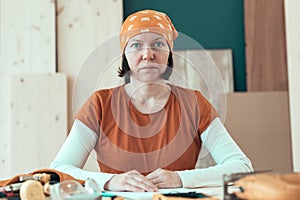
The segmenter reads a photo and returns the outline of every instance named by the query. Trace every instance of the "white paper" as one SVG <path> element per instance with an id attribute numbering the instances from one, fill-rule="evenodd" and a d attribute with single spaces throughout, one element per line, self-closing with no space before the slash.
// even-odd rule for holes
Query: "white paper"
<path id="1" fill-rule="evenodd" d="M 153 196 L 154 193 L 155 195 L 155 192 L 115 192 L 107 191 L 105 193 L 123 197 L 127 200 L 152 200 Z M 197 192 L 207 194 L 205 195 L 215 196 L 220 195 L 215 192 L 211 191 L 210 189 L 204 188 L 191 189 L 185 188 L 175 188 L 171 189 L 161 189 L 157 192 L 161 194 L 176 193 Z"/>

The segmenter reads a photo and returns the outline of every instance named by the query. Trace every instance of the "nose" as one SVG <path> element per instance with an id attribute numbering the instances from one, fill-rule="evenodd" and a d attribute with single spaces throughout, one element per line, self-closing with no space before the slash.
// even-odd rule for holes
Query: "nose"
<path id="1" fill-rule="evenodd" d="M 145 60 L 153 60 L 154 58 L 154 54 L 153 50 L 149 47 L 145 48 L 144 48 L 142 57 L 144 61 Z"/>

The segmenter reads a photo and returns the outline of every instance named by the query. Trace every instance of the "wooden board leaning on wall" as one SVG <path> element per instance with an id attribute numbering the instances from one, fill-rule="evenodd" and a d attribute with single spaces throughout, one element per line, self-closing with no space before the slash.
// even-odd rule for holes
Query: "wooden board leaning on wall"
<path id="1" fill-rule="evenodd" d="M 82 0 L 73 1 L 65 0 L 57 1 L 57 34 L 58 68 L 58 72 L 65 73 L 68 77 L 68 128 L 70 129 L 73 123 L 75 111 L 72 110 L 72 106 L 73 88 L 76 76 L 85 60 L 92 52 L 99 45 L 106 40 L 118 34 L 120 30 L 123 18 L 123 1 L 121 0 L 90 1 Z"/>
<path id="2" fill-rule="evenodd" d="M 13 174 L 28 172 L 42 168 L 48 168 L 64 141 L 67 135 L 67 84 L 66 75 L 62 74 L 30 74 L 28 75 L 14 75 L 11 79 L 12 90 L 11 97 L 11 117 L 12 115 L 11 128 L 12 131 L 11 136 L 12 145 L 10 146 L 12 154 L 11 160 L 12 162 L 11 169 Z"/>
<path id="3" fill-rule="evenodd" d="M 40 73 L 55 73 L 56 69 L 55 50 L 55 1 L 25 0 L 27 1 L 17 0 L 0 0 L 0 23 L 1 27 L 0 42 L 0 96 L 1 101 L 0 106 L 1 115 L 0 116 L 0 139 L 0 178 L 13 175 L 11 168 L 12 164 L 10 147 L 14 145 L 11 139 L 11 121 L 10 98 L 11 90 L 10 79 L 13 74 Z"/>

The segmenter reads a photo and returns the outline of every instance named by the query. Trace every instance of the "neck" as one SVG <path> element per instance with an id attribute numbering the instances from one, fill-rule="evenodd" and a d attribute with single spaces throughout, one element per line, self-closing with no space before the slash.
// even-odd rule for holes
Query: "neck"
<path id="1" fill-rule="evenodd" d="M 126 91 L 132 100 L 136 100 L 142 102 L 148 101 L 151 100 L 157 100 L 165 98 L 170 95 L 170 86 L 167 84 L 162 80 L 158 82 L 145 83 L 131 78 L 131 82 L 125 86 Z"/>

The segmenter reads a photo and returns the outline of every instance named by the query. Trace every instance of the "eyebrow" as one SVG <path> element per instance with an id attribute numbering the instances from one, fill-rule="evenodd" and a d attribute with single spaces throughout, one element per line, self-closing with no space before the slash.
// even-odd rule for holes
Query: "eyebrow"
<path id="1" fill-rule="evenodd" d="M 166 39 L 163 37 L 159 37 L 153 40 L 154 41 L 162 39 Z"/>
<path id="2" fill-rule="evenodd" d="M 129 42 L 143 42 L 143 40 L 135 39 L 133 39 Z M 156 41 L 162 39 L 164 39 L 164 37 L 158 37 L 154 39 L 151 41 Z"/>

